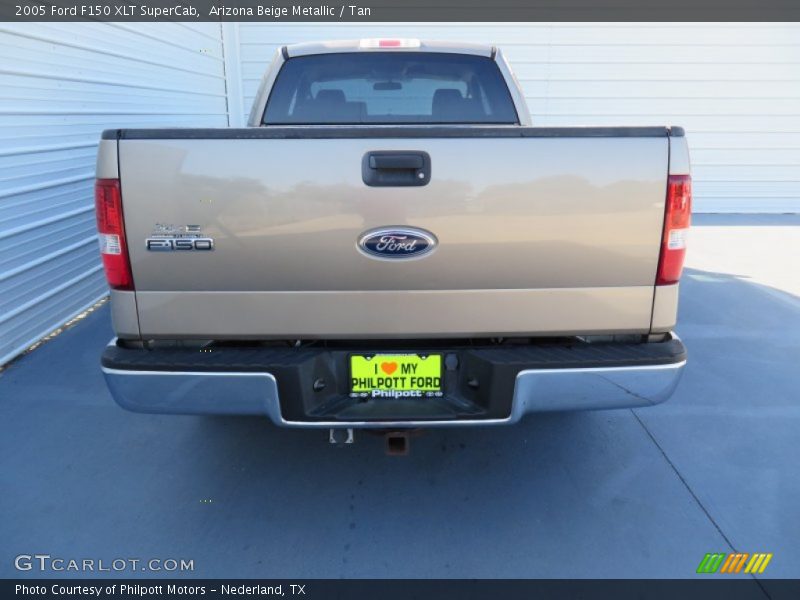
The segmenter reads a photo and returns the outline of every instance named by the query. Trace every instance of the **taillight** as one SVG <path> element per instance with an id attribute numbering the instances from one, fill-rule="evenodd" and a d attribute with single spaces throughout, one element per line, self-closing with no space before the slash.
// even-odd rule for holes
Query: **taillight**
<path id="1" fill-rule="evenodd" d="M 125 237 L 120 184 L 119 179 L 97 179 L 95 189 L 96 213 L 100 250 L 108 283 L 112 289 L 125 290 L 133 290 L 134 288 L 127 248 Z"/>
<path id="2" fill-rule="evenodd" d="M 677 283 L 680 279 L 685 257 L 687 236 L 691 218 L 691 177 L 687 175 L 670 175 L 668 179 L 663 236 L 661 250 L 656 281 L 657 286 Z"/>

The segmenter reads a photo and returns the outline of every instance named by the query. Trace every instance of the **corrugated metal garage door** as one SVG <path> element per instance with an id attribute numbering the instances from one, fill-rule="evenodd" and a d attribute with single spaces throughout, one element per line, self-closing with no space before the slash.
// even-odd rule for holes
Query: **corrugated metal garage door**
<path id="1" fill-rule="evenodd" d="M 0 365 L 106 293 L 94 228 L 93 185 L 96 145 L 102 128 L 162 125 L 190 126 L 227 126 L 226 86 L 219 24 L 10 24 L 0 24 L 0 214 Z"/>
<path id="2" fill-rule="evenodd" d="M 400 25 L 298 25 L 242 24 L 239 30 L 245 112 L 253 98 L 260 77 L 275 48 L 287 43 L 325 39 L 394 36 L 489 43 L 502 47 L 520 79 L 535 123 L 541 125 L 672 124 L 685 126 L 690 137 L 695 178 L 696 208 L 697 212 L 800 212 L 800 24 L 486 24 L 412 24 Z"/>

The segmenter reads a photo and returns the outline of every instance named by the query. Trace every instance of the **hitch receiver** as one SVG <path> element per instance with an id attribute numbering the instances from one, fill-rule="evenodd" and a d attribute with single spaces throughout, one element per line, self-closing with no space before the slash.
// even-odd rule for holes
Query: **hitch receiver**
<path id="1" fill-rule="evenodd" d="M 406 456 L 409 452 L 409 443 L 410 437 L 408 431 L 392 431 L 385 434 L 386 451 L 387 455 L 396 456 Z"/>

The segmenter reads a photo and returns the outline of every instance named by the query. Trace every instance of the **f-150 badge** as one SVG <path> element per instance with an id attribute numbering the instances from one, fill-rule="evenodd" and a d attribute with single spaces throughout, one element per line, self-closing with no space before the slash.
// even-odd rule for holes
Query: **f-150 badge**
<path id="1" fill-rule="evenodd" d="M 433 251 L 437 244 L 437 240 L 433 234 L 422 229 L 402 228 L 384 228 L 367 231 L 359 237 L 358 246 L 361 251 L 370 257 L 383 259 L 398 260 L 419 258 Z"/>
<path id="2" fill-rule="evenodd" d="M 214 239 L 204 236 L 199 225 L 175 225 L 157 223 L 154 228 L 153 233 L 145 241 L 147 251 L 208 251 L 214 249 Z"/>

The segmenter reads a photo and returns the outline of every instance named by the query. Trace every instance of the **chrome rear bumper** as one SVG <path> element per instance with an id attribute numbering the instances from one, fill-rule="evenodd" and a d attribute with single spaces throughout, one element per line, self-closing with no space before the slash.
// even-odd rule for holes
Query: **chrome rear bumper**
<path id="1" fill-rule="evenodd" d="M 519 421 L 525 414 L 546 411 L 628 408 L 655 405 L 668 399 L 677 386 L 686 363 L 685 359 L 678 362 L 663 364 L 592 368 L 529 369 L 520 371 L 515 378 L 510 414 L 505 418 L 462 419 L 440 420 L 364 421 L 335 420 L 297 421 L 284 418 L 275 377 L 267 372 L 151 371 L 103 368 L 105 379 L 116 402 L 124 408 L 135 412 L 173 414 L 242 414 L 265 415 L 277 426 L 307 428 L 404 428 L 510 424 Z"/>

